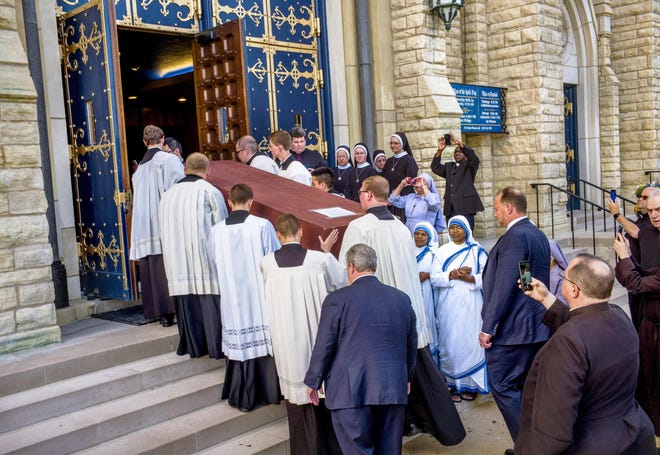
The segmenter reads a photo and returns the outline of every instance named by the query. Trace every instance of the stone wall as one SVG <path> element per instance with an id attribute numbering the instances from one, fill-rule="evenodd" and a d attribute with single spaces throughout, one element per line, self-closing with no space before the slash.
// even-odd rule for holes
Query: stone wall
<path id="1" fill-rule="evenodd" d="M 481 159 L 481 166 L 476 183 L 486 209 L 477 219 L 477 235 L 493 236 L 495 232 L 495 223 L 492 219 L 492 202 L 495 192 L 508 185 L 516 186 L 528 194 L 530 213 L 536 219 L 536 196 L 529 184 L 539 182 L 551 183 L 563 187 L 565 183 L 563 105 L 562 56 L 561 40 L 562 17 L 558 2 L 553 1 L 539 2 L 535 1 L 491 2 L 477 0 L 466 5 L 452 25 L 452 30 L 446 34 L 448 73 L 451 82 L 499 86 L 507 89 L 507 118 L 508 134 L 476 134 L 464 135 L 465 141 L 475 148 Z M 550 210 L 561 211 L 566 198 L 555 197 L 554 205 L 551 209 L 548 193 L 544 190 L 540 203 L 540 227 L 550 228 Z"/>
<path id="2" fill-rule="evenodd" d="M 430 173 L 430 163 L 437 149 L 437 140 L 440 135 L 450 131 L 459 136 L 461 111 L 447 77 L 447 60 L 444 33 L 444 26 L 438 18 L 429 14 L 427 0 L 391 0 L 391 17 L 395 105 L 397 130 L 405 132 L 421 171 Z M 444 181 L 436 178 L 442 193 Z"/>
<path id="3" fill-rule="evenodd" d="M 658 133 L 660 129 L 660 120 L 657 113 L 660 108 L 660 61 L 657 56 L 660 51 L 660 11 L 655 0 L 620 0 L 613 3 L 612 30 L 612 65 L 620 82 L 619 86 L 621 169 L 621 183 L 625 196 L 631 198 L 634 187 L 641 183 L 648 182 L 648 177 L 642 171 L 660 169 L 660 137 Z M 660 174 L 656 174 L 656 180 L 660 179 Z"/>
<path id="4" fill-rule="evenodd" d="M 52 251 L 48 238 L 48 226 L 45 214 L 47 206 L 43 185 L 36 107 L 36 95 L 29 72 L 25 52 L 18 35 L 17 24 L 17 9 L 14 0 L 0 0 L 0 132 L 0 230 L 0 353 L 18 350 L 60 341 L 60 331 L 56 323 L 53 288 L 51 275 Z"/>

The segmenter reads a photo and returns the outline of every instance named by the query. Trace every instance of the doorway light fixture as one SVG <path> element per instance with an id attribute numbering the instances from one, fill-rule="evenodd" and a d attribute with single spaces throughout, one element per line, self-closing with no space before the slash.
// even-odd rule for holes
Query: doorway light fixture
<path id="1" fill-rule="evenodd" d="M 451 30 L 451 24 L 458 12 L 464 5 L 464 0 L 429 0 L 430 9 L 432 13 L 436 14 L 443 22 L 447 31 Z"/>
<path id="2" fill-rule="evenodd" d="M 179 99 L 178 97 L 178 102 L 183 103 L 185 103 L 187 100 L 188 99 L 184 97 L 180 97 Z"/>

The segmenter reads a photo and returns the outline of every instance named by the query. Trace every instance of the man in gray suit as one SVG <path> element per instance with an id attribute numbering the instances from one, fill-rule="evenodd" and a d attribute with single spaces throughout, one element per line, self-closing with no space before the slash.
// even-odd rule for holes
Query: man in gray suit
<path id="1" fill-rule="evenodd" d="M 408 296 L 395 288 L 380 283 L 375 275 L 377 260 L 375 250 L 364 244 L 356 244 L 349 249 L 346 258 L 349 286 L 329 294 L 323 303 L 318 331 L 308 370 L 304 382 L 308 387 L 309 400 L 316 406 L 319 402 L 319 392 L 325 380 L 326 406 L 331 411 L 333 424 L 341 449 L 345 455 L 366 453 L 387 454 L 402 453 L 402 436 L 409 384 L 414 370 L 417 347 L 417 336 L 414 313 Z"/>

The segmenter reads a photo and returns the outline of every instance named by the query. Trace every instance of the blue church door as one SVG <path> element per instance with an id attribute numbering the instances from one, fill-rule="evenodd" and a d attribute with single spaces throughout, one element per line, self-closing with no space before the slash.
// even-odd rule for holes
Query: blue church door
<path id="1" fill-rule="evenodd" d="M 113 2 L 109 0 L 92 0 L 59 16 L 59 36 L 61 44 L 63 73 L 69 142 L 69 153 L 72 176 L 80 274 L 83 293 L 88 296 L 103 298 L 130 299 L 132 295 L 128 255 L 127 214 L 131 204 L 122 123 L 116 120 L 121 116 L 121 85 L 118 68 L 113 56 L 117 56 L 115 14 Z"/>
<path id="2" fill-rule="evenodd" d="M 122 0 L 56 0 L 58 17 L 76 223 L 80 274 L 83 294 L 97 298 L 130 299 L 136 296 L 137 284 L 128 258 L 131 196 L 128 161 L 142 157 L 141 130 L 148 122 L 163 126 L 166 134 L 186 140 L 184 154 L 196 150 L 207 153 L 212 159 L 232 158 L 233 144 L 242 134 L 253 134 L 263 149 L 267 149 L 267 137 L 271 131 L 299 126 L 306 128 L 308 147 L 325 155 L 333 147 L 328 133 L 332 124 L 329 99 L 329 82 L 323 75 L 328 56 L 323 50 L 324 2 L 317 0 L 178 0 L 174 2 Z M 146 105 L 147 92 L 174 85 L 174 90 L 206 84 L 208 97 L 193 108 L 197 113 L 172 105 L 183 123 L 165 125 L 168 116 Z M 212 72 L 211 82 L 192 79 L 194 62 L 201 54 L 194 54 L 192 41 L 228 44 L 210 37 L 214 28 L 227 30 L 239 26 L 230 47 L 224 50 L 216 46 L 212 64 L 205 67 Z M 189 63 L 177 66 L 175 74 L 159 74 L 152 80 L 142 80 L 141 87 L 133 83 L 135 75 L 143 73 L 146 66 L 156 61 L 156 52 L 174 52 L 162 43 L 174 43 L 178 40 L 179 51 L 184 47 Z M 238 65 L 230 66 L 230 50 L 243 56 Z M 142 51 L 137 60 L 128 60 L 132 49 Z M 241 87 L 227 83 L 241 79 Z"/>
<path id="3" fill-rule="evenodd" d="M 261 150 L 267 151 L 269 133 L 278 129 L 289 130 L 294 126 L 302 126 L 306 131 L 307 148 L 318 151 L 327 158 L 328 153 L 329 97 L 329 85 L 324 76 L 324 56 L 321 36 L 323 3 L 312 0 L 297 1 L 285 0 L 256 0 L 232 2 L 214 1 L 213 28 L 202 33 L 195 44 L 194 51 L 200 148 L 212 158 L 227 159 L 232 157 L 235 142 L 241 135 L 249 134 L 255 137 Z"/>
<path id="4" fill-rule="evenodd" d="M 580 178 L 579 173 L 578 135 L 577 114 L 578 105 L 576 101 L 577 85 L 564 84 L 564 112 L 565 134 L 565 155 L 566 169 L 567 189 L 578 196 L 580 195 L 580 186 L 576 180 Z M 567 210 L 580 209 L 580 200 L 573 198 L 569 198 L 567 205 Z"/>

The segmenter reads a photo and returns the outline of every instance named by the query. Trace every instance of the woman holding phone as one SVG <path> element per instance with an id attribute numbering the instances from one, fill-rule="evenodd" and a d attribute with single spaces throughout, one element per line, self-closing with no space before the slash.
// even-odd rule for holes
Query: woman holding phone
<path id="1" fill-rule="evenodd" d="M 440 199 L 431 176 L 427 174 L 421 174 L 415 178 L 405 177 L 390 194 L 389 201 L 396 208 L 403 209 L 406 219 L 405 223 L 409 230 L 414 234 L 414 228 L 417 223 L 424 221 L 428 222 L 435 227 L 436 231 L 445 231 L 444 219 L 440 210 Z M 401 196 L 405 188 L 412 188 L 414 192 Z"/>

